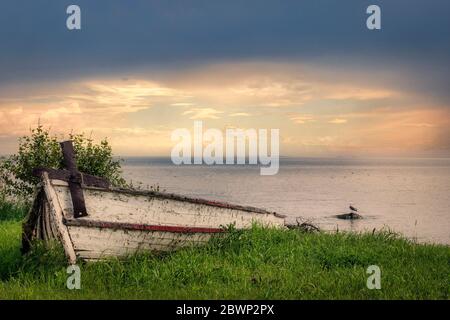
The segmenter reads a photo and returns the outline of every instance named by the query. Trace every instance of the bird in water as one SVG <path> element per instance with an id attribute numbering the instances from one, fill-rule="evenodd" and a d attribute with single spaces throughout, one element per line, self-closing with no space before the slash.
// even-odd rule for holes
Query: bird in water
<path id="1" fill-rule="evenodd" d="M 351 219 L 351 220 L 355 219 L 359 219 L 362 217 L 357 213 L 358 211 L 359 210 L 355 207 L 351 205 L 349 205 L 350 212 L 348 213 L 337 215 L 338 218 L 343 219 Z"/>
<path id="2" fill-rule="evenodd" d="M 361 217 L 357 214 L 358 210 L 357 208 L 351 205 L 349 205 L 349 209 L 352 211 L 349 213 L 349 218 L 352 219 L 359 218 Z"/>

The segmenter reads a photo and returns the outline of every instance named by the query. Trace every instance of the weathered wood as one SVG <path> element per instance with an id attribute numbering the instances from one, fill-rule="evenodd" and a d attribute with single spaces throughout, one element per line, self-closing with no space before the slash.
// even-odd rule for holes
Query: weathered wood
<path id="1" fill-rule="evenodd" d="M 75 154 L 72 141 L 64 141 L 60 143 L 63 155 L 63 162 L 66 169 L 72 172 L 74 171 L 78 171 L 75 156 Z"/>
<path id="2" fill-rule="evenodd" d="M 46 202 L 44 202 L 43 205 L 43 214 L 41 215 L 43 223 L 43 231 L 44 241 L 49 242 L 52 240 L 51 228 L 50 223 L 50 215 L 51 215 L 49 211 L 46 211 L 50 208 L 46 205 Z"/>
<path id="3" fill-rule="evenodd" d="M 87 216 L 87 212 L 85 204 L 83 192 L 82 187 L 82 179 L 83 177 L 77 168 L 74 149 L 73 146 L 72 141 L 65 141 L 60 143 L 63 155 L 64 163 L 65 166 L 70 173 L 69 183 L 69 187 L 71 195 L 73 206 L 73 213 L 75 218 Z"/>
<path id="4" fill-rule="evenodd" d="M 220 233 L 226 231 L 222 228 L 214 228 L 196 227 L 174 226 L 158 225 L 138 224 L 134 223 L 112 222 L 98 221 L 92 220 L 68 219 L 64 219 L 64 224 L 68 226 L 76 226 L 92 228 L 112 229 L 115 230 L 120 229 L 124 230 L 153 231 L 157 231 L 173 233 Z"/>
<path id="5" fill-rule="evenodd" d="M 49 214 L 53 215 L 53 221 L 55 224 L 56 229 L 58 233 L 58 237 L 63 245 L 66 255 L 70 264 L 76 264 L 76 256 L 70 236 L 66 226 L 64 225 L 63 220 L 63 213 L 57 197 L 55 192 L 46 172 L 44 172 L 42 177 L 43 179 L 43 188 L 45 192 L 46 199 L 48 202 L 50 210 L 49 209 Z"/>
<path id="6" fill-rule="evenodd" d="M 201 245 L 206 243 L 214 234 L 206 233 L 173 233 L 153 231 L 128 230 L 116 229 L 89 228 L 73 226 L 68 226 L 69 230 L 71 234 L 76 252 L 79 257 L 85 260 L 99 260 L 111 257 L 123 257 L 140 252 L 151 251 L 169 251 L 188 246 Z"/>
<path id="7" fill-rule="evenodd" d="M 29 211 L 22 225 L 22 240 L 21 253 L 25 254 L 29 252 L 31 248 L 32 241 L 35 236 L 36 232 L 38 230 L 38 223 L 40 211 L 40 207 L 42 203 L 44 195 L 42 189 L 39 184 L 34 191 L 34 200 L 32 206 Z"/>
<path id="8" fill-rule="evenodd" d="M 250 228 L 255 222 L 265 226 L 284 227 L 284 219 L 279 215 L 261 209 L 252 211 L 249 207 L 229 205 L 217 206 L 208 201 L 198 201 L 179 196 L 167 195 L 160 193 L 138 193 L 112 189 L 84 188 L 85 201 L 89 216 L 78 219 L 73 219 L 70 195 L 67 182 L 58 180 L 51 180 L 52 185 L 58 198 L 65 217 L 64 223 L 68 228 L 77 257 L 87 260 L 97 260 L 112 256 L 121 257 L 143 250 L 167 251 L 190 245 L 199 245 L 205 243 L 211 236 L 222 234 L 226 226 L 233 223 L 236 228 Z"/>
<path id="9" fill-rule="evenodd" d="M 43 172 L 47 172 L 50 179 L 53 180 L 59 180 L 69 182 L 71 177 L 71 172 L 67 170 L 61 170 L 49 168 L 42 167 L 38 167 L 33 170 L 33 175 L 40 178 Z M 82 185 L 89 187 L 106 188 L 106 189 L 110 187 L 110 183 L 107 179 L 91 175 L 85 173 L 81 173 L 81 177 Z"/>
<path id="10" fill-rule="evenodd" d="M 111 256 L 121 257 L 145 250 L 158 251 L 167 251 L 186 246 L 204 244 L 213 236 L 220 236 L 231 223 L 237 229 L 249 228 L 255 223 L 265 226 L 284 228 L 284 216 L 261 209 L 181 196 L 167 193 L 83 186 L 83 193 L 88 216 L 75 219 L 71 191 L 69 182 L 59 179 L 50 179 L 48 171 L 41 171 L 44 192 L 37 212 L 36 230 L 44 241 L 49 241 L 56 236 L 62 243 L 70 263 L 74 263 L 77 257 L 87 260 L 97 261 Z"/>
<path id="11" fill-rule="evenodd" d="M 58 232 L 55 221 L 54 220 L 54 215 L 51 214 L 51 209 L 49 204 L 48 201 L 44 201 L 43 204 L 43 210 L 41 216 L 43 220 L 44 224 L 44 240 L 49 243 L 54 241 L 58 239 Z"/>
<path id="12" fill-rule="evenodd" d="M 43 200 L 40 204 L 38 210 L 39 210 L 36 231 L 35 235 L 36 239 L 43 239 L 42 224 L 42 216 Z"/>
<path id="13" fill-rule="evenodd" d="M 121 192 L 89 189 L 84 189 L 85 200 L 89 216 L 82 219 L 89 220 L 117 223 L 144 224 L 151 225 L 208 228 L 219 228 L 234 224 L 236 228 L 250 228 L 254 222 L 267 226 L 284 226 L 284 219 L 270 212 L 256 212 L 241 210 L 239 206 L 220 207 L 214 206 L 209 203 L 194 202 L 178 200 L 178 198 L 155 196 L 147 194 L 141 196 Z M 66 218 L 72 218 L 72 205 L 68 188 L 60 182 L 52 181 L 63 211 Z"/>
<path id="14" fill-rule="evenodd" d="M 268 215 L 272 215 L 279 218 L 285 218 L 286 216 L 278 213 L 250 206 L 245 206 L 223 202 L 190 197 L 169 193 L 152 191 L 114 188 L 106 188 L 94 186 L 86 186 L 82 189 L 87 190 L 103 192 L 114 193 L 120 196 L 120 194 L 137 197 L 142 196 L 149 198 L 158 198 L 164 200 L 172 200 L 209 206 L 216 208 L 222 208 L 263 214 Z M 51 181 L 54 186 L 68 186 L 68 183 L 61 179 L 56 179 Z"/>

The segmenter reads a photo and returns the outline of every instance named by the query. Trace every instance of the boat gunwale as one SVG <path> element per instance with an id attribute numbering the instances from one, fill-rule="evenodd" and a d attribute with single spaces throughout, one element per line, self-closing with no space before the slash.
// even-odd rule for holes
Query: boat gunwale
<path id="1" fill-rule="evenodd" d="M 102 192 L 112 192 L 131 195 L 138 196 L 144 196 L 190 203 L 197 204 L 201 204 L 218 208 L 221 208 L 244 211 L 250 213 L 267 214 L 273 215 L 278 218 L 286 218 L 286 216 L 275 212 L 267 211 L 267 210 L 250 206 L 246 206 L 234 204 L 213 200 L 208 200 L 200 198 L 196 198 L 184 196 L 172 193 L 168 193 L 156 191 L 146 190 L 142 190 L 119 188 L 113 187 L 105 188 L 90 186 L 83 185 L 82 188 L 84 189 Z M 61 186 L 68 186 L 68 183 L 62 180 L 52 179 L 52 185 Z"/>
<path id="2" fill-rule="evenodd" d="M 208 233 L 212 234 L 217 233 L 222 233 L 226 231 L 225 227 L 221 228 L 201 227 L 186 227 L 180 226 L 158 225 L 142 224 L 136 223 L 114 222 L 105 221 L 93 220 L 87 218 L 83 219 L 84 218 L 70 219 L 64 218 L 63 221 L 64 225 L 71 227 L 77 227 L 96 228 L 118 230 L 148 231 L 160 232 L 179 233 Z"/>

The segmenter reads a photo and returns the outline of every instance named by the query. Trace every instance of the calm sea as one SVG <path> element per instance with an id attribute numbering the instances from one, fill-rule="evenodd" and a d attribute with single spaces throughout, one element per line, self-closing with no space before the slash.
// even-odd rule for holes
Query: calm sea
<path id="1" fill-rule="evenodd" d="M 282 158 L 278 175 L 261 177 L 258 166 L 206 166 L 202 165 L 178 166 L 171 164 L 170 159 L 156 158 L 126 158 L 123 169 L 125 177 L 136 184 L 141 183 L 143 187 L 155 185 L 168 192 L 260 207 L 287 215 L 289 220 L 295 221 L 296 216 L 312 222 L 327 230 L 347 230 L 360 231 L 386 228 L 403 234 L 418 241 L 450 244 L 450 159 L 342 159 Z M 348 212 L 349 203 L 358 208 L 364 219 L 351 221 L 337 219 L 334 215 Z"/>

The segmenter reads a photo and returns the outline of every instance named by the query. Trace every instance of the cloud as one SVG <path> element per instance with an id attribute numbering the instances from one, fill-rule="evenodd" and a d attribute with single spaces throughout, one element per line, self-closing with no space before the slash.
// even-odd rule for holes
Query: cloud
<path id="1" fill-rule="evenodd" d="M 180 107 L 187 107 L 196 105 L 194 103 L 184 102 L 176 102 L 178 103 L 174 103 L 170 104 L 173 106 Z"/>
<path id="2" fill-rule="evenodd" d="M 336 118 L 334 119 L 333 119 L 329 121 L 328 122 L 328 123 L 335 124 L 343 124 L 347 123 L 347 119 Z"/>
<path id="3" fill-rule="evenodd" d="M 410 127 L 427 128 L 433 128 L 437 126 L 436 124 L 428 123 L 420 122 L 422 123 L 404 123 L 403 126 Z"/>
<path id="4" fill-rule="evenodd" d="M 386 89 L 374 89 L 366 88 L 355 86 L 352 87 L 348 86 L 335 85 L 328 88 L 325 98 L 329 99 L 342 100 L 347 100 L 351 99 L 360 100 L 367 100 L 380 99 L 394 97 L 399 93 L 392 90 Z"/>
<path id="5" fill-rule="evenodd" d="M 199 105 L 212 104 L 217 108 L 234 108 L 238 105 L 242 108 L 284 108 L 301 107 L 319 101 L 334 100 L 338 103 L 354 101 L 363 103 L 391 99 L 402 99 L 405 94 L 410 94 L 395 87 L 376 80 L 378 76 L 371 73 L 369 77 L 352 70 L 343 70 L 313 65 L 295 63 L 264 61 L 256 60 L 203 66 L 192 70 L 183 70 L 179 72 L 170 72 L 164 75 L 164 82 L 174 88 L 187 92 Z M 383 82 L 400 83 L 402 78 L 400 74 L 394 76 L 384 74 Z"/>
<path id="6" fill-rule="evenodd" d="M 4 135 L 15 136 L 26 134 L 30 127 L 36 126 L 38 122 L 51 126 L 55 131 L 64 132 L 72 129 L 81 130 L 87 130 L 94 127 L 101 128 L 109 128 L 126 124 L 126 116 L 151 108 L 155 104 L 169 104 L 182 98 L 189 98 L 186 94 L 175 89 L 165 87 L 157 83 L 143 80 L 114 81 L 105 79 L 101 80 L 93 80 L 69 83 L 47 84 L 37 84 L 30 86 L 15 87 L 8 91 L 4 91 L 0 99 L 0 134 Z"/>
<path id="7" fill-rule="evenodd" d="M 243 112 L 239 112 L 237 113 L 232 113 L 228 116 L 233 117 L 248 117 L 252 115 L 249 113 Z"/>
<path id="8" fill-rule="evenodd" d="M 311 122 L 315 122 L 316 121 L 312 115 L 292 115 L 291 117 L 290 115 L 290 120 L 297 124 L 303 124 Z"/>
<path id="9" fill-rule="evenodd" d="M 241 1 L 237 0 L 221 1 L 141 1 L 133 7 L 116 0 L 101 4 L 87 0 L 79 0 L 77 3 L 87 15 L 81 32 L 74 34 L 67 30 L 64 21 L 64 7 L 59 3 L 48 2 L 44 11 L 38 2 L 27 3 L 26 10 L 14 1 L 3 1 L 0 13 L 0 32 L 2 56 L 0 60 L 0 83 L 21 83 L 48 80 L 75 79 L 122 74 L 125 78 L 130 74 L 156 72 L 160 70 L 195 68 L 207 64 L 215 64 L 227 61 L 256 60 L 284 61 L 341 66 L 346 69 L 359 68 L 370 73 L 382 67 L 387 70 L 411 70 L 412 76 L 409 83 L 416 82 L 433 92 L 445 95 L 449 78 L 446 67 L 450 61 L 450 47 L 449 42 L 450 22 L 446 14 L 449 10 L 450 4 L 446 1 L 397 0 L 383 3 L 383 28 L 381 33 L 374 33 L 367 30 L 364 22 L 367 3 L 359 0 L 341 1 L 320 1 L 320 6 L 314 1 Z"/>
<path id="10" fill-rule="evenodd" d="M 97 109 L 103 112 L 116 113 L 122 113 L 135 112 L 149 108 L 154 103 L 162 100 L 165 101 L 182 97 L 187 97 L 189 96 L 172 88 L 164 87 L 154 82 L 144 81 L 136 81 L 133 83 L 117 83 L 105 81 L 99 81 L 95 82 L 81 83 L 81 91 L 87 91 L 87 94 L 75 95 L 69 95 L 68 98 L 84 102 L 90 105 L 92 111 Z"/>
<path id="11" fill-rule="evenodd" d="M 197 119 L 218 119 L 221 117 L 217 116 L 221 114 L 224 112 L 211 108 L 194 108 L 181 113 L 184 115 L 190 115 L 190 119 L 196 120 Z"/>
<path id="12" fill-rule="evenodd" d="M 364 76 L 352 70 L 325 69 L 321 66 L 281 63 L 247 62 L 210 65 L 192 70 L 155 73 L 141 78 L 131 74 L 117 74 L 107 78 L 97 78 L 14 86 L 0 89 L 0 146 L 10 148 L 12 139 L 25 133 L 39 121 L 57 134 L 73 131 L 93 132 L 97 137 L 110 136 L 115 151 L 124 154 L 169 154 L 171 144 L 170 131 L 178 127 L 192 127 L 192 120 L 205 120 L 205 126 L 222 129 L 227 127 L 268 128 L 280 128 L 283 141 L 282 149 L 284 154 L 303 155 L 307 152 L 320 150 L 323 154 L 356 152 L 380 154 L 450 148 L 450 139 L 444 138 L 448 132 L 449 105 L 438 104 L 427 96 L 416 92 L 404 91 L 394 85 L 376 81 L 374 74 Z"/>

